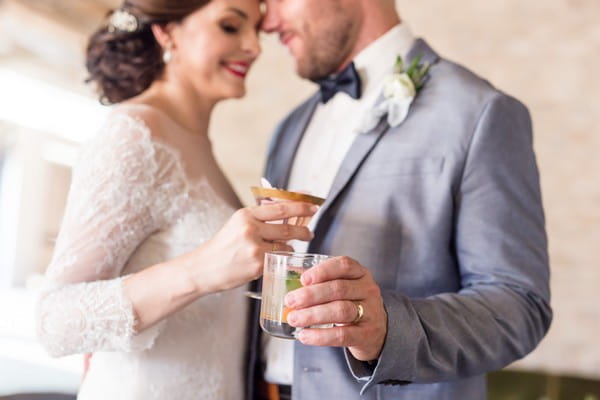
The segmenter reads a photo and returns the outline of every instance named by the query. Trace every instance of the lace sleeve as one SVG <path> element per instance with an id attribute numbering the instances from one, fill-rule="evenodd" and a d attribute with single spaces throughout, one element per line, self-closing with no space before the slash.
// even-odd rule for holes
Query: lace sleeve
<path id="1" fill-rule="evenodd" d="M 53 259 L 46 274 L 46 284 L 39 299 L 37 312 L 38 334 L 43 345 L 52 356 L 101 351 L 136 351 L 151 347 L 160 330 L 160 323 L 138 335 L 134 332 L 135 318 L 132 305 L 123 293 L 121 273 L 129 258 L 141 242 L 157 229 L 157 213 L 153 208 L 154 190 L 161 172 L 155 156 L 155 150 L 147 126 L 131 117 L 117 114 L 112 116 L 96 138 L 84 147 L 80 161 L 73 171 L 73 180 L 69 194 L 65 214 L 57 242 Z"/>

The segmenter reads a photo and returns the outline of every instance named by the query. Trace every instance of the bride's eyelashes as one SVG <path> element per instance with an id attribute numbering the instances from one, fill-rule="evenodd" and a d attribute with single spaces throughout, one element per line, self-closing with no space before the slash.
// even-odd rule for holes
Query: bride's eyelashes
<path id="1" fill-rule="evenodd" d="M 233 35 L 238 34 L 242 28 L 242 21 L 238 20 L 238 18 L 230 18 L 232 17 L 221 20 L 219 24 L 221 28 L 226 34 Z"/>
<path id="2" fill-rule="evenodd" d="M 222 30 L 227 34 L 234 35 L 238 33 L 239 31 L 239 27 L 231 24 L 225 23 L 223 23 L 220 25 Z"/>

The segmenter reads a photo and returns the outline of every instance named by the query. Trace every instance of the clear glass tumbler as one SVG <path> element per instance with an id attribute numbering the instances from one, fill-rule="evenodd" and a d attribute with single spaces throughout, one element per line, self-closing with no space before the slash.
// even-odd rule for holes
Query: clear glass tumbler
<path id="1" fill-rule="evenodd" d="M 272 252 L 265 255 L 262 292 L 262 299 L 260 317 L 260 326 L 266 333 L 280 338 L 293 339 L 300 329 L 290 326 L 287 322 L 287 315 L 293 310 L 285 306 L 284 299 L 287 293 L 302 287 L 300 277 L 304 271 L 330 258 L 326 255 L 286 252 Z"/>

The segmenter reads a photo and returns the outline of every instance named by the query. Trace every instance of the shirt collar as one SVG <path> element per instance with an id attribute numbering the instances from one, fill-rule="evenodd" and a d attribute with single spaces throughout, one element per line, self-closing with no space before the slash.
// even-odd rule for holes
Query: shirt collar
<path id="1" fill-rule="evenodd" d="M 357 55 L 354 60 L 355 67 L 361 78 L 363 94 L 367 94 L 372 90 L 378 87 L 378 83 L 393 69 L 398 55 L 400 55 L 405 58 L 416 40 L 409 26 L 406 23 L 402 22 L 392 28 L 376 40 L 370 44 Z"/>

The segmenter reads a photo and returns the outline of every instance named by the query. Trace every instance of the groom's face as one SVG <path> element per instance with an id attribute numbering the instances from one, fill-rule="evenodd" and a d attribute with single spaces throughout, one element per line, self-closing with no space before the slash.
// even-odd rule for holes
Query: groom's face
<path id="1" fill-rule="evenodd" d="M 263 21 L 262 27 L 264 31 L 279 34 L 280 40 L 288 49 L 296 61 L 296 71 L 301 77 L 314 80 L 323 78 L 339 70 L 347 59 L 353 48 L 356 40 L 361 16 L 360 8 L 355 0 L 266 0 L 267 9 Z"/>

